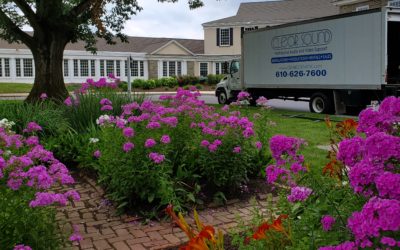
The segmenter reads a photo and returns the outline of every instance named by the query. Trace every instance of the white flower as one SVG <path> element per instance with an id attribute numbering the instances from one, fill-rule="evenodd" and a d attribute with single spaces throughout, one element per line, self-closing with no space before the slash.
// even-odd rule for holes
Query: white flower
<path id="1" fill-rule="evenodd" d="M 97 138 L 89 138 L 89 143 L 93 143 L 93 144 L 98 142 L 100 140 Z"/>
<path id="2" fill-rule="evenodd" d="M 5 118 L 1 120 L 0 121 L 0 127 L 7 129 L 5 130 L 9 130 L 11 129 L 14 124 L 15 126 L 15 122 L 11 121 L 7 121 L 9 120 Z"/>
<path id="3" fill-rule="evenodd" d="M 7 150 L 3 152 L 3 155 L 5 156 L 9 156 L 13 153 L 9 150 Z"/>
<path id="4" fill-rule="evenodd" d="M 106 123 L 110 122 L 111 118 L 110 116 L 106 115 L 102 115 L 96 120 L 96 124 L 98 124 L 100 126 L 104 125 Z"/>

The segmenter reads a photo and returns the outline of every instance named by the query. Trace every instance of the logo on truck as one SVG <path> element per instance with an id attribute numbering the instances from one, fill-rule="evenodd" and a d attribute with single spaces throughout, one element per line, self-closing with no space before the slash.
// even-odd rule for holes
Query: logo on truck
<path id="1" fill-rule="evenodd" d="M 321 46 L 328 45 L 332 40 L 332 32 L 326 28 L 322 30 L 318 30 L 298 33 L 289 34 L 280 36 L 276 36 L 272 38 L 271 45 L 274 50 L 278 50 L 298 48 L 308 47 L 315 46 Z"/>

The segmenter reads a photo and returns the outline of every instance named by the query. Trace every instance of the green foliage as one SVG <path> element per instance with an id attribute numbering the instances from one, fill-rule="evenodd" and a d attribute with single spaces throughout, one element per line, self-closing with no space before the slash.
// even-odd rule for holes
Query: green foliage
<path id="1" fill-rule="evenodd" d="M 200 83 L 200 81 L 199 77 L 187 75 L 183 75 L 185 76 L 180 76 L 177 78 L 178 84 L 180 87 L 188 85 L 194 85 L 198 83 Z"/>
<path id="2" fill-rule="evenodd" d="M 207 84 L 210 85 L 215 85 L 219 83 L 224 77 L 224 75 L 219 75 L 209 74 L 207 77 Z"/>
<path id="3" fill-rule="evenodd" d="M 6 118 L 11 121 L 15 122 L 17 124 L 12 128 L 18 133 L 22 133 L 22 131 L 26 126 L 29 122 L 33 121 L 37 123 L 41 126 L 43 131 L 39 133 L 43 136 L 55 136 L 63 133 L 69 129 L 69 123 L 64 114 L 63 109 L 60 109 L 59 106 L 51 102 L 44 102 L 32 104 L 25 103 L 19 102 L 14 102 L 12 103 L 3 103 L 0 107 L 0 118 Z"/>
<path id="4" fill-rule="evenodd" d="M 7 189 L 5 184 L 0 186 L 0 249 L 13 249 L 16 244 L 23 244 L 31 246 L 34 249 L 46 250 L 61 249 L 63 238 L 56 222 L 56 212 L 54 208 L 48 207 L 47 208 L 39 207 L 33 209 L 28 206 L 29 201 L 33 199 L 35 191 L 28 188 L 22 188 L 18 191 L 14 191 L 8 188 Z"/>
<path id="5" fill-rule="evenodd" d="M 84 132 L 87 128 L 91 127 L 96 124 L 96 119 L 104 113 L 101 109 L 100 100 L 104 98 L 108 99 L 112 102 L 113 110 L 108 114 L 113 115 L 118 115 L 122 113 L 122 109 L 121 106 L 130 102 L 134 100 L 142 100 L 144 97 L 140 95 L 136 95 L 130 96 L 126 94 L 122 94 L 112 91 L 108 91 L 104 92 L 89 92 L 83 95 L 78 93 L 77 98 L 79 105 L 73 105 L 70 107 L 65 107 L 65 116 L 69 121 L 71 126 L 75 131 L 80 132 Z"/>

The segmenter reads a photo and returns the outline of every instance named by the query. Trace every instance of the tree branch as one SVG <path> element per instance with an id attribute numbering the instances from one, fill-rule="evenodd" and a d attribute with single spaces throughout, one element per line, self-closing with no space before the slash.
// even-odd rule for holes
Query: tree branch
<path id="1" fill-rule="evenodd" d="M 37 20 L 37 19 L 36 15 L 28 4 L 23 0 L 13 0 L 13 1 L 20 9 L 24 14 L 28 20 L 30 24 L 34 29 L 36 28 L 40 28 L 40 26 Z"/>
<path id="2" fill-rule="evenodd" d="M 83 0 L 71 10 L 68 15 L 71 18 L 77 17 L 90 7 L 95 1 L 100 1 L 98 0 Z M 103 0 L 99 0 L 101 1 Z"/>
<path id="3" fill-rule="evenodd" d="M 3 28 L 7 30 L 11 33 L 16 36 L 18 40 L 19 40 L 25 44 L 29 47 L 32 47 L 34 42 L 32 37 L 30 36 L 19 28 L 6 14 L 1 8 L 0 11 L 0 20 L 1 20 L 6 24 Z"/>

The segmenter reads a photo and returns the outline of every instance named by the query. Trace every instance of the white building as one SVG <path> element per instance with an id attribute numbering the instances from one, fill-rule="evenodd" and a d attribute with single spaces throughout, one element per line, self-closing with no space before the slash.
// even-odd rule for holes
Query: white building
<path id="1" fill-rule="evenodd" d="M 275 1 L 248 3 L 242 3 L 236 15 L 222 19 L 209 22 L 203 24 L 204 40 L 165 38 L 133 37 L 128 38 L 129 43 L 118 43 L 114 45 L 109 45 L 102 39 L 97 44 L 98 51 L 95 55 L 86 51 L 83 42 L 68 44 L 64 53 L 63 73 L 66 83 L 82 83 L 88 78 L 98 79 L 111 73 L 123 80 L 127 80 L 127 58 L 132 57 L 133 61 L 131 67 L 131 78 L 153 79 L 170 76 L 186 75 L 203 76 L 222 73 L 222 62 L 240 57 L 241 49 L 241 32 L 248 30 L 314 18 L 338 14 L 340 9 L 332 4 L 332 0 L 285 0 L 281 1 Z M 34 78 L 34 66 L 32 54 L 24 44 L 10 44 L 0 39 L 0 82 L 17 82 L 32 83 Z"/>

